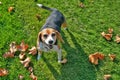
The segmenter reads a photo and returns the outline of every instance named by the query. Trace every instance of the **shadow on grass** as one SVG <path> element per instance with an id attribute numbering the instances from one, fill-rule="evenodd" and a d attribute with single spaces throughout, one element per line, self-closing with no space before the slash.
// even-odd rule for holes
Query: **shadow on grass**
<path id="1" fill-rule="evenodd" d="M 93 66 L 89 63 L 88 58 L 88 56 L 86 55 L 81 47 L 76 40 L 76 39 L 72 33 L 68 30 L 67 31 L 68 33 L 71 38 L 73 43 L 75 46 L 75 48 L 72 48 L 71 46 L 65 38 L 64 34 L 65 36 L 64 32 L 62 32 L 65 43 L 63 46 L 63 47 L 67 53 L 67 54 L 66 58 L 68 59 L 68 63 L 67 63 L 63 65 L 62 66 L 60 72 L 61 74 L 58 73 L 54 68 L 45 58 L 44 56 L 43 58 L 46 63 L 48 67 L 51 71 L 54 76 L 55 79 L 58 80 L 96 80 L 96 74 Z"/>

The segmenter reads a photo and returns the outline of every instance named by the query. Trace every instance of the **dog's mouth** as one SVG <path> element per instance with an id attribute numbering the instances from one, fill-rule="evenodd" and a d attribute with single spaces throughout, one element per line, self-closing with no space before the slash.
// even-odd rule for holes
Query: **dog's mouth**
<path id="1" fill-rule="evenodd" d="M 48 45 L 51 50 L 53 47 L 53 45 Z"/>

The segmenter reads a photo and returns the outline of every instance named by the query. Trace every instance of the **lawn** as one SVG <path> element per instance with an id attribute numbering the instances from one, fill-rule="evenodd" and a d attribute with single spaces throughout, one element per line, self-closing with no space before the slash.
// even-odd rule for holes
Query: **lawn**
<path id="1" fill-rule="evenodd" d="M 64 44 L 60 43 L 61 47 L 62 47 L 63 57 L 68 59 L 68 63 L 64 64 L 65 65 L 59 64 L 57 62 L 57 56 L 56 52 L 52 52 L 43 54 L 41 59 L 38 61 L 36 60 L 36 56 L 29 55 L 27 51 L 25 54 L 31 58 L 31 62 L 34 69 L 34 73 L 38 78 L 38 80 L 103 80 L 104 73 L 105 74 L 111 74 L 112 78 L 111 80 L 119 80 L 120 78 L 120 44 L 118 44 L 114 41 L 115 39 L 116 34 L 120 34 L 120 1 L 118 0 L 1 0 L 2 4 L 0 4 L 0 68 L 4 68 L 8 70 L 9 74 L 6 76 L 0 77 L 0 80 L 18 80 L 18 76 L 21 74 L 24 75 L 24 80 L 30 80 L 29 74 L 30 76 L 30 74 L 27 69 L 23 67 L 24 66 L 20 63 L 19 56 L 18 58 L 19 53 L 17 53 L 15 57 L 6 59 L 1 56 L 6 52 L 7 52 L 9 48 L 9 44 L 14 41 L 18 44 L 20 44 L 23 39 L 29 46 L 30 49 L 32 46 L 36 46 L 37 35 L 41 27 L 45 22 L 46 18 L 49 16 L 50 12 L 46 10 L 40 8 L 36 6 L 37 3 L 41 3 L 47 6 L 51 7 L 56 8 L 62 12 L 65 15 L 68 26 L 68 30 L 66 30 L 62 29 L 61 33 L 65 42 Z M 90 63 L 88 58 L 89 54 L 95 53 L 96 52 L 100 52 L 106 55 L 111 54 L 115 54 L 116 56 L 116 61 L 111 61 L 107 56 L 102 62 L 101 60 L 97 66 L 96 66 Z M 101 32 L 105 31 L 106 33 L 108 28 L 113 28 L 114 31 L 112 40 L 110 41 L 105 40 L 101 35 Z M 14 8 L 14 11 L 10 13 L 7 9 L 11 6 L 15 7 Z M 84 7 L 80 7 L 80 2 L 84 3 Z M 40 19 L 38 20 L 35 15 L 40 15 Z"/>

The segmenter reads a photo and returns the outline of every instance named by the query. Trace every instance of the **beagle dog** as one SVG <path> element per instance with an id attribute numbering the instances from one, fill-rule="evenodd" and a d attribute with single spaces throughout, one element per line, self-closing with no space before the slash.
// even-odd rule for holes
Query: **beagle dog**
<path id="1" fill-rule="evenodd" d="M 52 12 L 48 18 L 47 19 L 45 23 L 40 30 L 39 34 L 38 32 L 37 44 L 38 54 L 37 59 L 39 60 L 43 51 L 46 52 L 53 50 L 57 52 L 58 54 L 58 62 L 60 63 L 62 59 L 62 51 L 59 45 L 58 44 L 58 39 L 59 41 L 64 43 L 64 42 L 60 34 L 61 26 L 63 26 L 66 30 L 67 26 L 66 28 L 66 23 L 65 18 L 61 12 L 54 8 L 50 8 L 45 6 L 41 4 L 37 4 L 39 7 L 50 11 Z"/>

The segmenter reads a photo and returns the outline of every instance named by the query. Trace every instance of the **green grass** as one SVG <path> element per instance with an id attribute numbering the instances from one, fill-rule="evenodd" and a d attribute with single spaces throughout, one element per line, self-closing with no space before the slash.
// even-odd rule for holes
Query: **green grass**
<path id="1" fill-rule="evenodd" d="M 62 35 L 65 42 L 65 44 L 61 44 L 63 51 L 63 57 L 65 57 L 68 59 L 68 63 L 64 65 L 58 64 L 57 61 L 57 55 L 55 52 L 51 52 L 43 55 L 41 60 L 37 61 L 35 56 L 27 55 L 31 58 L 34 69 L 34 72 L 37 77 L 38 75 L 38 80 L 103 80 L 103 75 L 106 74 L 111 74 L 113 80 L 119 80 L 120 78 L 119 73 L 120 75 L 120 50 L 119 48 L 120 44 L 115 43 L 114 41 L 116 33 L 120 35 L 120 16 L 119 11 L 120 13 L 120 6 L 119 8 L 120 1 L 118 0 L 39 0 L 35 2 L 34 0 L 1 0 L 2 4 L 0 6 L 0 68 L 6 68 L 9 72 L 8 76 L 0 77 L 0 80 L 18 80 L 18 76 L 19 74 L 23 74 L 25 78 L 24 80 L 30 80 L 29 75 L 30 74 L 23 66 L 19 61 L 19 59 L 17 55 L 16 54 L 15 58 L 9 59 L 5 59 L 1 56 L 9 49 L 9 45 L 12 41 L 16 41 L 19 45 L 22 40 L 24 40 L 28 45 L 29 43 L 29 48 L 36 45 L 36 41 L 38 32 L 39 32 L 40 28 L 45 22 L 46 18 L 49 16 L 50 12 L 46 10 L 38 8 L 35 3 L 41 3 L 47 6 L 56 8 L 60 10 L 65 16 L 68 24 L 68 27 L 69 31 L 63 30 L 62 28 Z M 113 53 L 117 55 L 116 61 L 114 62 L 110 61 L 110 60 L 107 56 L 104 61 L 100 61 L 99 66 L 95 66 L 88 62 L 88 55 L 95 52 L 101 52 L 106 55 L 110 54 L 108 53 Z M 106 30 L 110 27 L 114 29 L 113 40 L 111 41 L 107 41 L 101 37 L 100 33 L 103 31 L 108 31 Z M 10 13 L 6 10 L 11 6 L 15 7 L 15 11 L 12 13 Z M 81 1 L 85 4 L 85 8 L 81 8 L 78 6 L 80 2 Z M 40 14 L 41 16 L 40 22 L 36 19 L 36 14 Z"/>

